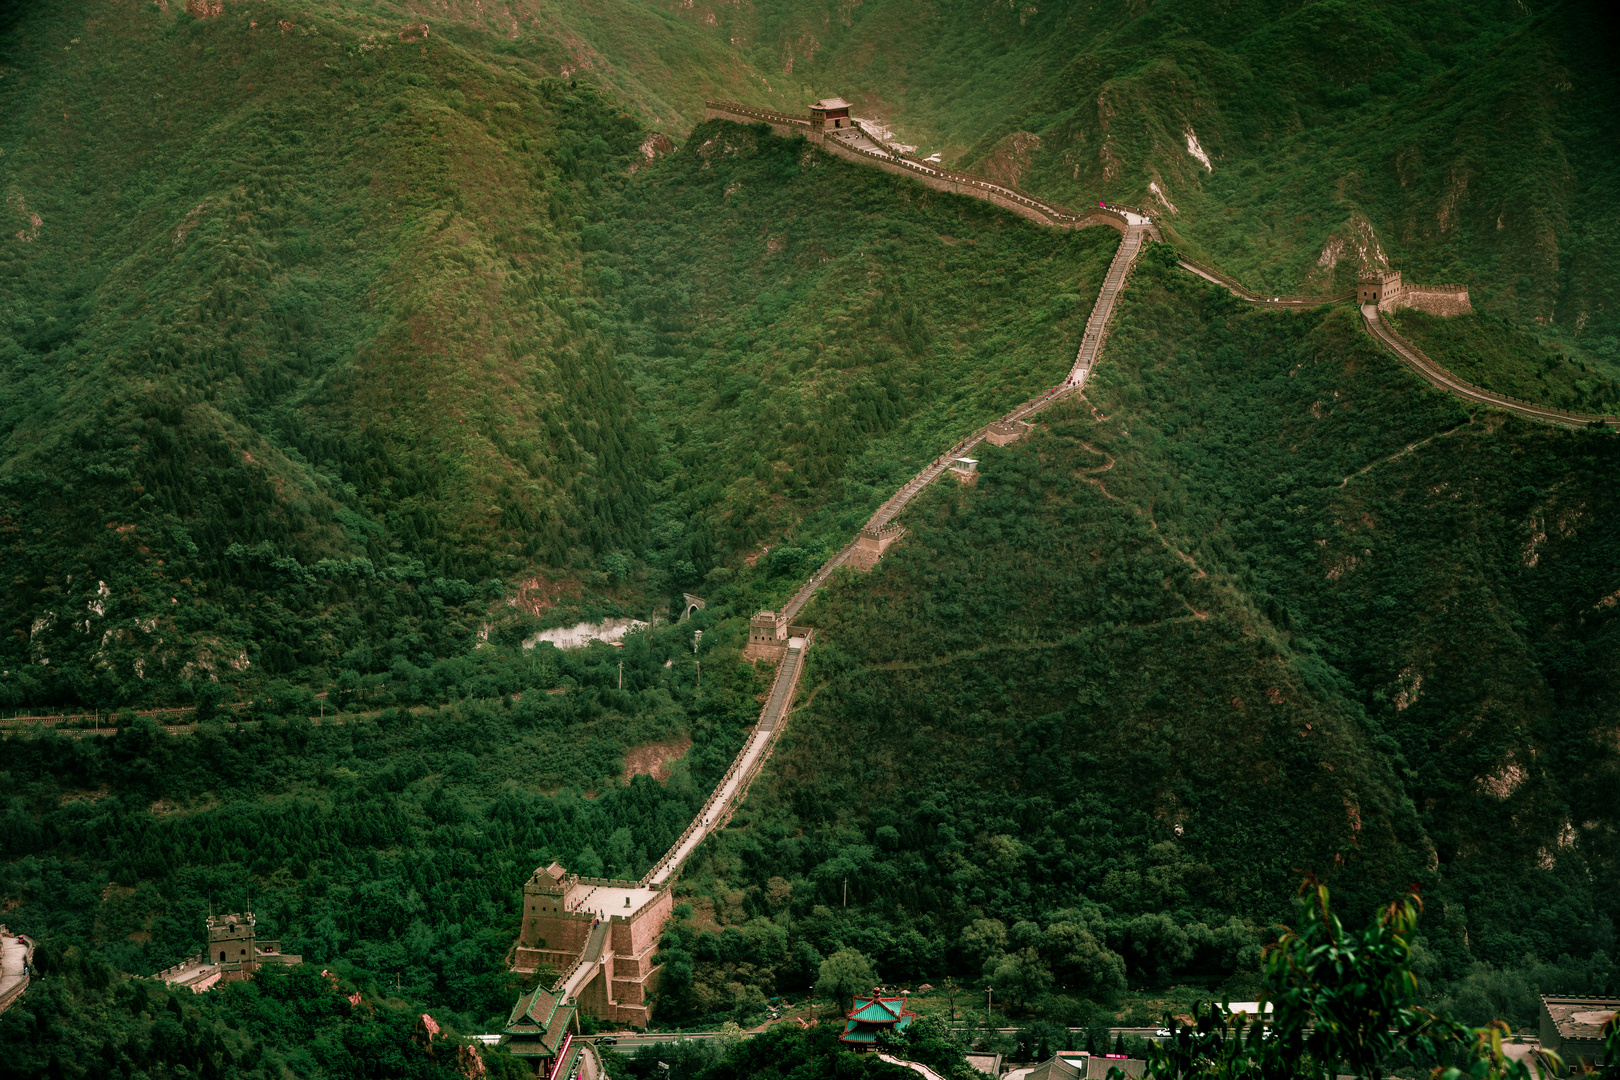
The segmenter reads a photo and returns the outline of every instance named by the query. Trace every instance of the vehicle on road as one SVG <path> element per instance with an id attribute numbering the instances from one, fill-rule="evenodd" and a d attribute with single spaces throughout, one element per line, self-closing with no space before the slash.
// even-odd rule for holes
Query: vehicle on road
<path id="1" fill-rule="evenodd" d="M 598 1036 L 595 1040 L 596 1045 L 601 1046 L 613 1046 L 618 1044 L 618 1037 L 611 1035 Z"/>
<path id="2" fill-rule="evenodd" d="M 1155 1033 L 1155 1037 L 1162 1038 L 1168 1038 L 1173 1036 L 1173 1032 L 1167 1028 L 1159 1028 Z"/>

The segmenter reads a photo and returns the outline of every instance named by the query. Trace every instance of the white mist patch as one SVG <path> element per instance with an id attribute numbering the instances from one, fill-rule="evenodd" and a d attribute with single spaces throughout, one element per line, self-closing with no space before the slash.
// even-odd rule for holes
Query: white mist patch
<path id="1" fill-rule="evenodd" d="M 1212 174 L 1213 168 L 1210 159 L 1200 144 L 1193 130 L 1189 127 L 1185 134 L 1188 153 L 1207 169 Z"/>
<path id="2" fill-rule="evenodd" d="M 599 623 L 580 623 L 570 627 L 556 628 L 539 632 L 523 642 L 523 648 L 531 649 L 544 640 L 560 649 L 580 648 L 594 640 L 609 642 L 621 640 L 629 631 L 649 627 L 647 622 L 625 618 L 603 620 Z"/>

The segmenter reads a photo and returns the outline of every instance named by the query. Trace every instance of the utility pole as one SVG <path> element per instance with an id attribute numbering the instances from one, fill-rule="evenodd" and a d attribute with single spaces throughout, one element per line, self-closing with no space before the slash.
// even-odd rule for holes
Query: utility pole
<path id="1" fill-rule="evenodd" d="M 622 691 L 623 681 L 623 663 L 622 659 L 618 663 L 618 689 Z"/>
<path id="2" fill-rule="evenodd" d="M 843 881 L 843 906 L 847 909 L 847 892 L 848 880 L 846 876 Z"/>
<path id="3" fill-rule="evenodd" d="M 698 653 L 703 631 L 697 629 L 693 636 L 693 644 L 694 656 L 696 657 Z M 697 671 L 697 687 L 701 688 L 701 661 L 695 659 Z"/>
<path id="4" fill-rule="evenodd" d="M 986 1022 L 988 1027 L 992 1027 L 991 1010 L 991 1006 L 993 999 L 993 987 L 987 987 L 987 1018 Z"/>

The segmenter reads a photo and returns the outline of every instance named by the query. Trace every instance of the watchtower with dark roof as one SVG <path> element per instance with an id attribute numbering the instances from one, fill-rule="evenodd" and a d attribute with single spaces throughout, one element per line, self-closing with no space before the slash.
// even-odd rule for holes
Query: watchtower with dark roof
<path id="1" fill-rule="evenodd" d="M 846 129 L 851 127 L 850 112 L 852 106 L 840 97 L 818 100 L 809 107 L 810 117 L 810 125 L 813 131 L 820 132 L 831 129 Z"/>

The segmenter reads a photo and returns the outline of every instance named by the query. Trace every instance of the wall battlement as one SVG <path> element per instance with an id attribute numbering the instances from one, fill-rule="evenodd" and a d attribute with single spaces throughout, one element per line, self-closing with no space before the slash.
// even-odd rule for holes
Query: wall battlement
<path id="1" fill-rule="evenodd" d="M 1467 286 L 1463 284 L 1423 285 L 1402 281 L 1401 272 L 1384 270 L 1365 274 L 1360 279 L 1357 292 L 1358 306 L 1375 305 L 1382 312 L 1392 312 L 1401 308 L 1411 308 L 1442 316 L 1451 316 L 1470 313 L 1472 309 Z"/>

